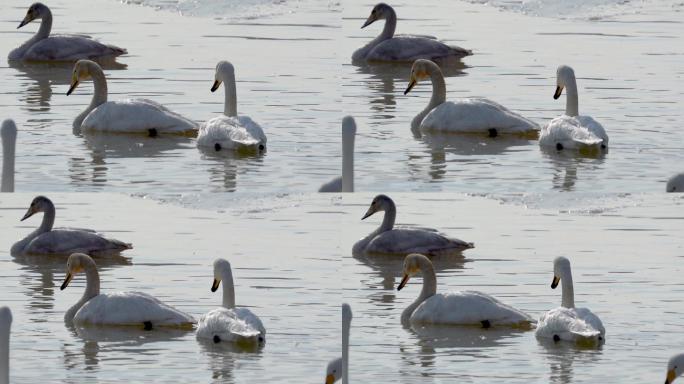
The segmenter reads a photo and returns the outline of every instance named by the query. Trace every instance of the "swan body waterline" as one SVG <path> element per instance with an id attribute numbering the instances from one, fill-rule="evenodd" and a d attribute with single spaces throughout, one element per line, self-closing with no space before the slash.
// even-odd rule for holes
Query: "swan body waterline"
<path id="1" fill-rule="evenodd" d="M 385 19 L 385 25 L 380 35 L 363 47 L 355 51 L 352 56 L 352 61 L 377 61 L 400 62 L 411 62 L 417 59 L 429 59 L 434 60 L 452 58 L 458 59 L 472 54 L 472 51 L 455 46 L 450 46 L 430 37 L 405 35 L 395 35 L 397 19 L 396 13 L 392 7 L 384 3 L 375 5 L 366 21 L 361 28 L 365 27 L 378 20 Z"/>
<path id="2" fill-rule="evenodd" d="M 123 133 L 144 133 L 153 136 L 160 134 L 191 134 L 197 131 L 196 123 L 170 110 L 159 103 L 146 99 L 129 99 L 118 101 L 107 101 L 108 95 L 106 78 L 102 69 L 97 63 L 87 60 L 79 60 L 74 66 L 70 89 L 66 92 L 69 96 L 82 81 L 92 77 L 94 85 L 94 93 L 90 105 L 74 119 L 73 127 L 85 131 L 99 131 Z"/>
<path id="3" fill-rule="evenodd" d="M 214 272 L 214 279 L 211 289 L 214 293 L 223 282 L 223 298 L 222 307 L 210 311 L 199 319 L 196 337 L 199 339 L 210 340 L 215 343 L 226 342 L 242 345 L 262 345 L 265 341 L 266 331 L 259 317 L 246 308 L 236 308 L 232 270 L 229 262 L 224 259 L 216 259 L 213 264 Z"/>
<path id="4" fill-rule="evenodd" d="M 110 45 L 103 44 L 84 36 L 59 35 L 50 36 L 53 18 L 50 9 L 44 4 L 37 2 L 30 6 L 25 17 L 17 28 L 21 28 L 35 19 L 41 19 L 40 28 L 34 36 L 19 47 L 11 51 L 8 56 L 8 60 L 13 61 L 17 60 L 30 61 L 74 61 L 82 59 L 112 58 L 127 53 L 125 49 Z"/>
<path id="5" fill-rule="evenodd" d="M 409 85 L 403 94 L 410 92 L 419 81 L 427 78 L 431 79 L 433 90 L 431 99 L 427 107 L 413 118 L 411 125 L 412 129 L 424 132 L 455 133 L 481 133 L 490 136 L 496 136 L 500 134 L 535 135 L 539 129 L 537 124 L 493 101 L 483 98 L 466 98 L 451 102 L 446 102 L 446 87 L 444 77 L 438 65 L 428 60 L 416 60 L 412 66 Z"/>
<path id="6" fill-rule="evenodd" d="M 106 238 L 92 230 L 71 228 L 53 228 L 55 217 L 55 207 L 51 200 L 43 196 L 36 196 L 21 221 L 25 220 L 38 212 L 43 212 L 43 217 L 40 227 L 12 246 L 11 254 L 15 256 L 29 254 L 54 255 L 69 255 L 73 253 L 83 253 L 95 256 L 116 254 L 128 249 L 132 249 L 132 245 L 118 240 Z"/>
<path id="7" fill-rule="evenodd" d="M 9 384 L 9 346 L 11 325 L 13 320 L 11 311 L 7 306 L 2 306 L 0 309 L 0 384 Z"/>
<path id="8" fill-rule="evenodd" d="M 536 337 L 547 338 L 557 341 L 561 340 L 576 343 L 586 343 L 599 342 L 605 340 L 605 329 L 600 319 L 587 308 L 576 308 L 574 304 L 574 289 L 569 259 L 563 257 L 559 257 L 554 260 L 554 276 L 551 287 L 555 289 L 560 281 L 562 288 L 562 302 L 561 307 L 553 309 L 542 315 L 538 322 Z"/>
<path id="9" fill-rule="evenodd" d="M 401 319 L 402 324 L 457 325 L 475 325 L 484 327 L 499 326 L 517 327 L 527 329 L 534 325 L 534 320 L 528 315 L 484 293 L 473 291 L 465 291 L 436 294 L 436 277 L 433 265 L 426 256 L 419 254 L 410 254 L 405 258 L 403 266 L 403 278 L 396 290 L 401 290 L 407 283 L 412 276 L 422 272 L 423 282 L 423 287 L 418 298 L 402 312 Z"/>
<path id="10" fill-rule="evenodd" d="M 666 192 L 677 193 L 684 193 L 684 173 L 681 173 L 674 176 L 669 179 L 666 185 Z"/>
<path id="11" fill-rule="evenodd" d="M 0 192 L 14 192 L 15 157 L 17 130 L 14 120 L 8 119 L 3 121 L 0 131 L 0 136 L 2 141 L 3 159 L 3 165 L 0 189 Z"/>
<path id="12" fill-rule="evenodd" d="M 385 195 L 376 195 L 362 220 L 380 211 L 384 211 L 384 217 L 381 226 L 376 230 L 356 243 L 353 247 L 353 255 L 370 254 L 383 254 L 404 256 L 411 253 L 421 253 L 431 256 L 457 253 L 474 247 L 473 243 L 463 241 L 459 239 L 447 237 L 436 230 L 425 228 L 393 228 L 396 216 L 396 207 L 392 199 Z"/>
<path id="13" fill-rule="evenodd" d="M 200 126 L 197 141 L 199 147 L 209 148 L 217 151 L 224 150 L 263 150 L 266 146 L 267 138 L 261 127 L 248 116 L 238 116 L 237 109 L 236 83 L 233 65 L 226 61 L 220 61 L 216 66 L 214 83 L 210 91 L 215 92 L 223 82 L 225 89 L 224 115 L 213 118 Z"/>
<path id="14" fill-rule="evenodd" d="M 676 378 L 684 374 L 684 353 L 683 353 L 672 356 L 668 362 L 665 384 L 670 384 L 675 381 Z"/>
<path id="15" fill-rule="evenodd" d="M 81 299 L 65 313 L 64 321 L 78 325 L 103 325 L 136 326 L 149 330 L 158 327 L 168 327 L 191 328 L 195 322 L 193 317 L 174 308 L 147 294 L 139 292 L 120 292 L 109 294 L 100 294 L 100 280 L 96 264 L 90 256 L 78 252 L 69 256 L 67 263 L 67 274 L 59 290 L 64 290 L 69 284 L 75 275 L 84 271 L 86 275 L 86 289 Z"/>
<path id="16" fill-rule="evenodd" d="M 356 130 L 356 125 L 352 116 L 344 116 L 342 123 L 342 142 L 343 146 L 342 155 L 342 176 L 338 177 L 320 187 L 319 192 L 354 192 L 354 167 L 353 163 L 354 159 L 354 145 Z"/>
<path id="17" fill-rule="evenodd" d="M 566 90 L 566 113 L 554 119 L 541 129 L 539 141 L 540 146 L 556 148 L 558 150 L 568 149 L 570 150 L 603 149 L 607 148 L 609 139 L 602 125 L 590 116 L 580 115 L 578 109 L 578 91 L 574 71 L 570 66 L 562 65 L 557 68 L 557 85 L 553 98 L 558 100 L 564 88 Z"/>

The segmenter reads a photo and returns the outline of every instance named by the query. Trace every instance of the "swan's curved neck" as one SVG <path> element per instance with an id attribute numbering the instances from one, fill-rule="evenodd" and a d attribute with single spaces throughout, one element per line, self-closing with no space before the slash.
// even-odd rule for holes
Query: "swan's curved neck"
<path id="1" fill-rule="evenodd" d="M 51 31 L 53 19 L 52 14 L 50 10 L 46 8 L 41 16 L 41 23 L 38 32 L 34 36 L 35 41 L 49 37 Z"/>
<path id="2" fill-rule="evenodd" d="M 342 174 L 342 192 L 354 192 L 354 145 L 355 137 L 354 133 L 349 130 L 343 130 L 343 151 Z"/>
<path id="3" fill-rule="evenodd" d="M 429 103 L 424 110 L 419 113 L 412 121 L 412 128 L 417 128 L 428 113 L 446 101 L 446 86 L 443 74 L 440 68 L 432 62 L 428 70 L 432 85 L 432 95 Z"/>
<path id="4" fill-rule="evenodd" d="M 574 76 L 570 80 L 566 85 L 566 115 L 571 116 L 579 116 L 578 105 L 578 93 L 576 80 Z"/>
<path id="5" fill-rule="evenodd" d="M 561 270 L 561 275 L 562 301 L 562 307 L 569 308 L 575 308 L 574 299 L 574 292 L 573 281 L 571 272 L 572 271 L 568 268 Z"/>
<path id="6" fill-rule="evenodd" d="M 351 319 L 346 317 L 343 312 L 342 333 L 342 380 L 343 384 L 349 384 L 349 349 L 350 329 Z"/>
<path id="7" fill-rule="evenodd" d="M 65 315 L 65 320 L 72 321 L 79 309 L 92 298 L 100 294 L 100 280 L 98 271 L 96 265 L 92 259 L 88 259 L 88 261 L 83 261 L 83 266 L 86 277 L 86 289 L 81 299 L 73 306 L 69 309 Z"/>
<path id="8" fill-rule="evenodd" d="M 235 307 L 235 302 L 234 283 L 231 271 L 229 269 L 226 273 L 225 269 L 222 274 L 222 283 L 223 287 L 222 290 L 223 294 L 222 301 L 222 305 L 224 308 L 231 309 Z"/>
<path id="9" fill-rule="evenodd" d="M 423 301 L 436 294 L 436 276 L 434 268 L 431 262 L 426 259 L 421 259 L 419 262 L 419 266 L 422 273 L 423 281 L 423 286 L 419 297 L 402 312 L 401 320 L 402 324 L 406 324 L 415 310 Z"/>
<path id="10" fill-rule="evenodd" d="M 377 234 L 387 231 L 392 230 L 395 222 L 396 216 L 396 207 L 394 203 L 390 201 L 388 206 L 385 207 L 383 220 L 380 226 L 376 232 Z"/>
<path id="11" fill-rule="evenodd" d="M 36 232 L 41 233 L 48 232 L 52 230 L 54 223 L 56 214 L 54 205 L 50 204 L 43 212 L 43 218 L 41 224 Z"/>
<path id="12" fill-rule="evenodd" d="M 385 24 L 383 29 L 381 33 L 376 40 L 381 41 L 389 39 L 393 37 L 395 32 L 397 23 L 397 19 L 396 12 L 390 8 L 385 18 Z"/>
<path id="13" fill-rule="evenodd" d="M 0 192 L 14 192 L 15 155 L 15 149 L 16 135 L 8 135 L 2 137 L 3 157 L 3 164 L 1 181 Z"/>
<path id="14" fill-rule="evenodd" d="M 88 67 L 89 72 L 94 84 L 94 92 L 90 104 L 75 120 L 74 124 L 76 127 L 80 127 L 83 121 L 89 113 L 100 105 L 106 103 L 108 98 L 108 91 L 106 78 L 104 73 L 100 67 L 95 65 L 90 64 Z"/>
<path id="15" fill-rule="evenodd" d="M 9 384 L 9 352 L 10 330 L 10 324 L 1 324 L 0 329 L 0 384 Z"/>
<path id="16" fill-rule="evenodd" d="M 227 77 L 224 81 L 225 90 L 224 111 L 224 115 L 231 117 L 237 117 L 237 102 L 236 87 L 235 76 L 233 72 L 230 72 Z"/>

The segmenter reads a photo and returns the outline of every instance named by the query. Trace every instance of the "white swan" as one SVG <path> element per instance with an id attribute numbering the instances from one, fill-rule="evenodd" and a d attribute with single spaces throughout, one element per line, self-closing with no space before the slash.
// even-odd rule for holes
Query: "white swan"
<path id="1" fill-rule="evenodd" d="M 684 173 L 680 173 L 670 178 L 667 183 L 666 187 L 666 191 L 669 192 L 674 192 L 683 193 L 684 191 Z M 4 176 L 4 171 L 3 174 Z"/>
<path id="2" fill-rule="evenodd" d="M 349 378 L 348 370 L 349 360 L 349 348 L 350 328 L 352 317 L 352 311 L 350 305 L 346 303 L 342 303 L 342 358 L 337 358 L 329 362 L 326 371 L 326 384 L 331 384 L 342 379 L 343 384 L 349 384 Z"/>
<path id="3" fill-rule="evenodd" d="M 13 320 L 11 311 L 7 306 L 2 306 L 0 309 L 0 384 L 9 384 L 9 350 L 10 332 L 12 320 Z"/>
<path id="4" fill-rule="evenodd" d="M 564 88 L 567 89 L 565 114 L 554 119 L 545 126 L 540 133 L 539 144 L 544 147 L 551 147 L 561 150 L 565 149 L 606 148 L 608 144 L 608 137 L 603 127 L 591 117 L 579 115 L 578 108 L 578 94 L 576 80 L 573 69 L 568 66 L 562 65 L 557 68 L 557 86 L 553 97 L 558 100 Z"/>
<path id="5" fill-rule="evenodd" d="M 85 271 L 86 277 L 86 289 L 81 299 L 65 313 L 64 322 L 80 325 L 115 325 L 138 326 L 148 330 L 158 327 L 172 327 L 191 328 L 195 322 L 193 317 L 170 306 L 147 294 L 136 292 L 120 292 L 109 294 L 100 294 L 100 280 L 96 264 L 90 256 L 79 253 L 75 253 L 69 256 L 67 263 L 67 274 L 59 290 L 64 290 L 76 274 Z"/>
<path id="6" fill-rule="evenodd" d="M 35 254 L 56 255 L 67 255 L 77 252 L 99 255 L 115 254 L 128 249 L 132 249 L 132 244 L 106 238 L 92 230 L 72 228 L 61 228 L 53 229 L 55 217 L 55 207 L 51 200 L 43 196 L 38 196 L 33 199 L 28 210 L 21 221 L 26 219 L 39 212 L 43 212 L 43 217 L 40 227 L 12 246 L 11 255 Z"/>
<path id="7" fill-rule="evenodd" d="M 34 36 L 19 47 L 11 51 L 8 56 L 8 60 L 45 61 L 72 61 L 83 59 L 112 58 L 127 53 L 126 50 L 115 46 L 102 44 L 85 36 L 76 36 L 64 35 L 50 36 L 52 24 L 52 13 L 46 5 L 36 2 L 30 6 L 25 17 L 17 29 L 36 19 L 41 19 L 40 28 Z"/>
<path id="8" fill-rule="evenodd" d="M 553 309 L 542 315 L 538 323 L 536 333 L 537 337 L 554 339 L 554 341 L 587 342 L 598 342 L 605 339 L 605 329 L 600 319 L 587 308 L 575 308 L 573 283 L 569 259 L 562 257 L 557 257 L 554 261 L 554 275 L 551 287 L 555 290 L 560 279 L 562 286 L 562 302 L 561 307 Z"/>
<path id="9" fill-rule="evenodd" d="M 246 308 L 236 308 L 234 288 L 231 266 L 227 260 L 219 258 L 213 262 L 214 278 L 211 289 L 214 293 L 223 282 L 223 306 L 210 311 L 199 319 L 196 337 L 202 339 L 211 340 L 215 343 L 228 342 L 251 345 L 259 345 L 265 342 L 266 331 L 259 317 Z"/>
<path id="10" fill-rule="evenodd" d="M 188 134 L 196 131 L 196 123 L 168 109 L 159 103 L 146 99 L 129 99 L 118 101 L 107 101 L 108 96 L 106 79 L 101 67 L 97 63 L 87 60 L 79 60 L 74 66 L 71 85 L 67 92 L 67 96 L 73 92 L 81 81 L 92 77 L 94 84 L 94 92 L 92 100 L 88 108 L 76 117 L 73 124 L 75 128 L 87 131 L 101 131 L 125 133 L 147 133 L 151 136 L 164 133 L 183 134 Z"/>
<path id="11" fill-rule="evenodd" d="M 404 259 L 403 270 L 404 276 L 397 290 L 401 290 L 412 276 L 422 272 L 423 280 L 423 287 L 418 298 L 402 312 L 401 319 L 402 324 L 460 325 L 481 325 L 484 329 L 493 326 L 505 326 L 525 328 L 530 328 L 535 322 L 530 316 L 514 308 L 502 303 L 496 299 L 483 293 L 474 291 L 464 291 L 436 294 L 436 276 L 432 263 L 426 256 L 419 254 L 410 254 Z"/>
<path id="12" fill-rule="evenodd" d="M 443 235 L 436 230 L 427 228 L 393 228 L 396 216 L 396 206 L 390 197 L 381 194 L 375 197 L 362 220 L 380 211 L 384 211 L 384 217 L 382 223 L 378 229 L 356 243 L 353 247 L 353 255 L 368 254 L 394 254 L 403 256 L 412 253 L 422 253 L 432 256 L 444 254 L 451 254 L 475 247 L 474 244 L 454 238 L 449 238 Z"/>
<path id="13" fill-rule="evenodd" d="M 211 89 L 212 92 L 216 91 L 223 82 L 225 87 L 224 115 L 213 118 L 200 126 L 197 142 L 197 146 L 212 148 L 218 152 L 222 149 L 235 150 L 253 149 L 262 150 L 266 147 L 267 138 L 261 127 L 248 116 L 238 116 L 235 76 L 233 65 L 227 61 L 220 61 L 216 67 L 214 84 Z"/>
<path id="14" fill-rule="evenodd" d="M 678 377 L 684 374 L 684 353 L 678 354 L 673 356 L 668 362 L 667 372 L 666 377 L 665 384 L 670 384 Z"/>
<path id="15" fill-rule="evenodd" d="M 2 140 L 3 156 L 3 165 L 1 181 L 0 192 L 14 192 L 15 157 L 15 153 L 17 130 L 15 123 L 10 119 L 8 119 L 3 121 L 0 131 L 0 135 Z"/>
<path id="16" fill-rule="evenodd" d="M 382 33 L 368 44 L 354 52 L 352 56 L 352 61 L 398 61 L 411 62 L 419 58 L 430 59 L 461 58 L 472 54 L 472 51 L 460 47 L 447 45 L 433 38 L 425 36 L 394 35 L 397 21 L 396 13 L 392 7 L 384 3 L 378 3 L 374 7 L 366 21 L 361 28 L 365 27 L 380 19 L 386 19 Z"/>
<path id="17" fill-rule="evenodd" d="M 446 89 L 444 77 L 438 65 L 428 60 L 416 60 L 413 64 L 411 71 L 410 81 L 404 94 L 409 93 L 419 81 L 426 78 L 431 78 L 433 90 L 431 99 L 428 105 L 424 110 L 414 117 L 411 124 L 412 129 L 418 129 L 423 132 L 474 133 L 485 133 L 493 137 L 499 134 L 523 134 L 536 133 L 539 128 L 537 124 L 509 110 L 496 102 L 483 98 L 467 98 L 452 102 L 446 102 Z"/>
<path id="18" fill-rule="evenodd" d="M 342 126 L 342 176 L 335 178 L 329 182 L 321 186 L 318 192 L 354 192 L 354 143 L 356 131 L 356 125 L 354 119 L 350 116 L 343 117 Z"/>

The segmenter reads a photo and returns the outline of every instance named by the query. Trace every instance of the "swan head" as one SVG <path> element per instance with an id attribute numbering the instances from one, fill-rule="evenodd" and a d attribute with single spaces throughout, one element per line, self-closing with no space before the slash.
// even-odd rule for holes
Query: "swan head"
<path id="1" fill-rule="evenodd" d="M 441 72 L 438 66 L 433 62 L 429 60 L 423 59 L 419 59 L 414 62 L 412 66 L 410 78 L 409 83 L 405 91 L 404 90 L 404 95 L 410 92 L 416 84 L 420 81 L 430 77 L 432 72 L 436 70 Z"/>
<path id="2" fill-rule="evenodd" d="M 230 62 L 226 61 L 220 61 L 217 65 L 215 71 L 215 80 L 211 89 L 211 92 L 215 92 L 218 89 L 222 82 L 227 81 L 232 81 L 234 78 L 234 66 Z"/>
<path id="3" fill-rule="evenodd" d="M 669 361 L 668 364 L 666 377 L 665 384 L 670 384 L 678 377 L 684 373 L 684 353 L 673 356 Z"/>
<path id="4" fill-rule="evenodd" d="M 326 375 L 325 384 L 332 384 L 340 380 L 342 376 L 342 358 L 338 358 L 329 362 L 326 369 Z"/>
<path id="5" fill-rule="evenodd" d="M 363 220 L 369 217 L 375 213 L 380 211 L 384 211 L 395 204 L 393 202 L 387 195 L 382 194 L 376 196 L 371 203 L 371 204 L 364 216 L 360 219 Z"/>
<path id="6" fill-rule="evenodd" d="M 7 119 L 2 122 L 2 126 L 0 130 L 0 137 L 1 135 L 3 141 L 8 140 L 12 140 L 16 138 L 17 133 L 17 129 L 15 124 L 13 120 L 9 119 Z"/>
<path id="7" fill-rule="evenodd" d="M 230 263 L 224 259 L 220 258 L 215 260 L 213 264 L 214 270 L 214 279 L 211 287 L 211 291 L 214 292 L 218 289 L 220 284 L 222 280 L 232 278 L 232 271 Z"/>
<path id="8" fill-rule="evenodd" d="M 410 278 L 421 272 L 421 265 L 426 263 L 431 263 L 429 259 L 425 256 L 421 254 L 414 254 L 408 254 L 404 260 L 403 267 L 403 277 L 397 289 L 398 291 L 402 289 L 408 282 Z"/>
<path id="9" fill-rule="evenodd" d="M 88 263 L 92 264 L 93 262 L 90 256 L 80 253 L 75 253 L 70 255 L 67 261 L 67 272 L 64 281 L 60 287 L 60 290 L 64 290 L 69 284 L 75 275 L 79 273 L 83 272 L 85 265 Z"/>
<path id="10" fill-rule="evenodd" d="M 361 28 L 362 29 L 366 27 L 374 22 L 378 20 L 390 18 L 388 17 L 392 14 L 396 14 L 392 7 L 384 3 L 379 3 L 374 6 L 369 16 Z"/>
<path id="11" fill-rule="evenodd" d="M 558 99 L 561 95 L 564 88 L 569 84 L 575 83 L 575 77 L 574 70 L 570 67 L 566 65 L 562 65 L 557 68 L 557 80 L 556 78 L 557 86 L 555 92 L 553 96 L 554 99 Z"/>
<path id="12" fill-rule="evenodd" d="M 345 116 L 342 121 L 342 130 L 343 136 L 355 136 L 357 128 L 356 129 L 356 124 L 354 118 L 351 116 Z"/>
<path id="13" fill-rule="evenodd" d="M 671 193 L 675 192 L 682 193 L 684 192 L 684 173 L 683 173 L 676 175 L 669 179 L 666 186 L 666 192 L 670 192 Z"/>
<path id="14" fill-rule="evenodd" d="M 30 217 L 36 213 L 40 212 L 44 212 L 50 209 L 54 206 L 50 199 L 44 196 L 36 196 L 32 201 L 26 213 L 20 221 L 23 221 Z"/>
<path id="15" fill-rule="evenodd" d="M 566 258 L 561 256 L 554 259 L 554 276 L 552 281 L 551 288 L 554 289 L 557 287 L 559 282 L 563 276 L 565 276 L 570 269 L 570 261 Z"/>
<path id="16" fill-rule="evenodd" d="M 22 27 L 34 20 L 42 18 L 50 12 L 48 7 L 40 2 L 36 2 L 31 5 L 27 11 L 26 16 L 18 26 L 17 29 Z"/>
<path id="17" fill-rule="evenodd" d="M 78 60 L 74 66 L 72 74 L 71 84 L 69 89 L 66 94 L 68 96 L 75 90 L 81 81 L 89 79 L 91 76 L 91 68 L 94 67 L 100 68 L 98 64 L 92 61 L 88 60 Z"/>

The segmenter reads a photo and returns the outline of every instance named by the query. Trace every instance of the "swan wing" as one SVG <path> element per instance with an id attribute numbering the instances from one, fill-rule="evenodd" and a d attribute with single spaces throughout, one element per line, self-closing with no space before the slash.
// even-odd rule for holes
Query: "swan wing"
<path id="1" fill-rule="evenodd" d="M 539 140 L 540 146 L 544 146 L 558 148 L 559 143 L 563 149 L 578 149 L 585 146 L 597 146 L 607 144 L 607 136 L 602 126 L 592 118 L 587 116 L 574 117 L 563 115 L 553 119 L 542 129 Z M 604 138 L 605 137 L 606 143 L 604 144 Z"/>
<path id="2" fill-rule="evenodd" d="M 435 230 L 413 229 L 398 228 L 383 232 L 373 238 L 366 247 L 366 252 L 372 253 L 399 254 L 419 253 L 427 255 L 436 255 L 445 252 L 456 252 L 471 248 L 473 248 L 473 244 L 454 238 L 447 237 Z"/>
<path id="3" fill-rule="evenodd" d="M 322 185 L 318 191 L 319 192 L 329 193 L 342 192 L 342 177 L 341 176 L 335 178 L 328 182 Z"/>
<path id="4" fill-rule="evenodd" d="M 198 137 L 197 146 L 216 148 L 217 143 L 220 147 L 218 148 L 238 149 L 243 148 L 254 148 L 266 145 L 266 137 L 261 127 L 248 116 L 232 117 L 222 115 L 214 118 L 201 125 Z"/>
<path id="5" fill-rule="evenodd" d="M 477 291 L 460 291 L 433 295 L 418 306 L 411 316 L 410 321 L 416 323 L 454 325 L 483 325 L 483 321 L 487 321 L 492 325 L 513 325 L 528 326 L 535 322 L 530 316 L 514 308 L 503 303 L 491 296 Z"/>
<path id="6" fill-rule="evenodd" d="M 127 133 L 146 133 L 154 129 L 158 133 L 187 133 L 196 130 L 196 123 L 170 110 L 159 103 L 146 99 L 128 99 L 124 100 L 103 103 L 88 114 L 80 127 L 85 130 L 103 131 Z"/>
<path id="7" fill-rule="evenodd" d="M 170 306 L 147 294 L 139 292 L 118 292 L 110 294 L 100 294 L 91 299 L 79 309 L 74 318 L 74 323 L 98 325 L 143 325 L 148 322 L 153 326 L 187 326 L 196 322 L 193 317 Z"/>
<path id="8" fill-rule="evenodd" d="M 491 129 L 496 129 L 498 133 L 522 133 L 539 130 L 539 126 L 532 121 L 491 100 L 483 98 L 466 98 L 453 102 L 445 102 L 436 107 L 425 116 L 419 128 L 423 131 L 466 133 L 475 133 L 479 132 L 486 133 Z"/>
<path id="9" fill-rule="evenodd" d="M 106 238 L 95 232 L 89 231 L 60 229 L 50 231 L 42 234 L 32 240 L 27 246 L 24 251 L 25 253 L 44 254 L 68 255 L 72 253 L 98 254 L 110 252 L 114 253 L 133 248 L 130 244 L 118 240 Z"/>
<path id="10" fill-rule="evenodd" d="M 555 339 L 556 336 L 561 340 L 575 342 L 585 340 L 597 340 L 605 334 L 605 330 L 599 318 L 586 308 L 569 308 L 559 307 L 549 311 L 541 316 L 538 322 L 536 333 L 536 337 Z"/>
<path id="11" fill-rule="evenodd" d="M 450 46 L 434 39 L 424 37 L 410 36 L 395 36 L 395 37 L 385 40 L 378 44 L 367 53 L 366 60 L 373 61 L 404 61 L 411 62 L 420 59 L 428 59 L 432 60 L 449 57 L 464 57 L 472 54 L 472 51 L 455 46 Z"/>
<path id="12" fill-rule="evenodd" d="M 59 35 L 48 37 L 37 42 L 30 47 L 21 58 L 25 60 L 46 61 L 73 61 L 81 59 L 95 59 L 101 57 L 112 57 L 121 55 L 128 52 L 126 50 L 115 46 L 103 44 L 97 41 L 82 36 L 70 35 Z"/>
<path id="13" fill-rule="evenodd" d="M 210 311 L 199 319 L 197 333 L 197 338 L 217 341 L 238 342 L 264 342 L 266 331 L 260 319 L 247 308 L 237 308 L 229 309 L 220 307 Z"/>

